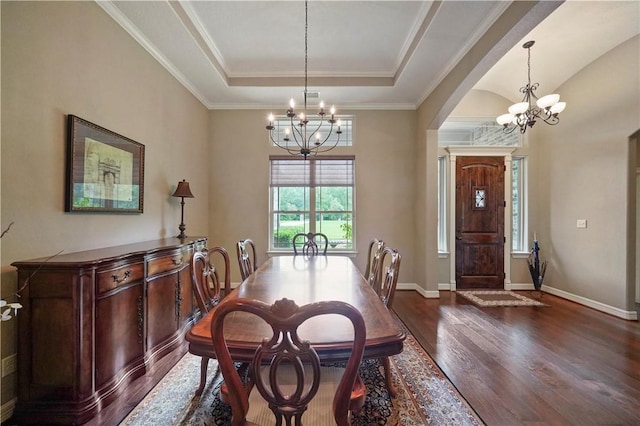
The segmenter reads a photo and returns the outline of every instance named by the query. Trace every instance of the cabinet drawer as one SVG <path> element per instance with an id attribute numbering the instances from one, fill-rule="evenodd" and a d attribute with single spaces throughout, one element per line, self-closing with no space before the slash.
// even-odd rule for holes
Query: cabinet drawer
<path id="1" fill-rule="evenodd" d="M 97 273 L 97 289 L 98 293 L 103 293 L 125 284 L 140 280 L 144 277 L 144 265 L 141 261 L 140 263 L 129 264 L 112 269 L 100 270 Z"/>
<path id="2" fill-rule="evenodd" d="M 149 259 L 147 265 L 147 274 L 149 277 L 166 272 L 178 269 L 184 264 L 189 262 L 189 254 L 182 250 L 178 250 L 160 257 Z"/>

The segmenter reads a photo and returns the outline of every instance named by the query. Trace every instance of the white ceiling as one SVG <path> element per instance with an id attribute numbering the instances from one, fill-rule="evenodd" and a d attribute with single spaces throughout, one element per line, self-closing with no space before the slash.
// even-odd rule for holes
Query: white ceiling
<path id="1" fill-rule="evenodd" d="M 332 1 L 310 0 L 308 6 L 308 91 L 318 91 L 325 102 L 344 108 L 414 109 L 421 103 L 509 6 L 510 1 Z M 285 108 L 289 98 L 294 97 L 300 102 L 304 84 L 304 35 L 305 5 L 302 0 L 286 1 L 98 1 L 101 6 L 208 108 Z M 537 42 L 531 50 L 532 80 L 540 82 L 540 94 L 548 94 L 590 62 L 640 32 L 640 1 L 579 1 L 566 1 L 544 19 L 555 6 L 547 6 L 543 16 L 528 17 L 537 22 L 523 22 L 522 29 L 540 23 L 530 32 L 520 29 L 521 40 L 475 85 L 477 89 L 493 91 L 514 101 L 519 101 L 519 89 L 526 81 L 526 50 L 520 46 L 531 38 Z"/>

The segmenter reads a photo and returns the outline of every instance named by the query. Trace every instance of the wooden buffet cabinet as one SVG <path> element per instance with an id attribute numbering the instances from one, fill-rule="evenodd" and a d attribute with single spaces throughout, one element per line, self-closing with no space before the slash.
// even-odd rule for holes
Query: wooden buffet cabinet
<path id="1" fill-rule="evenodd" d="M 206 248 L 206 237 L 181 239 L 173 238 L 60 255 L 50 259 L 44 258 L 12 263 L 18 269 L 18 286 L 28 281 L 20 300 L 23 306 L 18 316 L 18 399 L 13 419 L 19 423 L 48 423 L 81 424 L 93 418 L 107 405 L 119 399 L 129 399 L 133 396 L 126 389 L 135 379 L 144 376 L 145 382 L 156 384 L 167 371 L 154 368 L 154 364 L 171 354 L 176 360 L 186 352 L 183 335 L 193 323 L 197 314 L 197 306 L 193 298 L 190 264 L 192 252 Z"/>

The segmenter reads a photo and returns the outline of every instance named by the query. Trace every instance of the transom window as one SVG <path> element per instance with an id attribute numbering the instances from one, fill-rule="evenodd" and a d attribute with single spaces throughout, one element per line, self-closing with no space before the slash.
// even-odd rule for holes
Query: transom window
<path id="1" fill-rule="evenodd" d="M 312 157 L 308 159 L 287 157 L 270 157 L 270 250 L 279 251 L 293 251 L 292 239 L 296 233 L 320 232 L 326 234 L 329 240 L 329 251 L 354 251 L 354 199 L 355 177 L 353 156 Z"/>
<path id="2" fill-rule="evenodd" d="M 519 146 L 521 141 L 519 132 L 514 132 L 507 134 L 503 132 L 503 126 L 496 123 L 495 119 L 479 119 L 465 118 L 464 119 L 448 120 L 444 122 L 438 131 L 438 143 L 440 147 L 451 146 Z"/>
<path id="3" fill-rule="evenodd" d="M 336 116 L 336 119 L 340 121 L 340 128 L 341 132 L 337 145 L 335 145 L 337 140 L 337 123 L 333 125 L 333 131 L 325 145 L 330 146 L 334 145 L 340 147 L 352 146 L 353 136 L 353 116 Z M 291 128 L 291 120 L 286 116 L 276 116 L 273 124 L 275 128 L 274 135 L 280 136 L 281 141 L 284 134 L 284 128 Z M 328 135 L 332 125 L 325 119 L 320 126 L 321 121 L 310 116 L 306 128 L 315 130 L 320 124 L 319 132 L 322 135 Z M 292 136 L 289 145 L 295 145 Z M 293 122 L 296 123 L 295 117 Z M 273 142 L 272 145 L 276 146 Z"/>

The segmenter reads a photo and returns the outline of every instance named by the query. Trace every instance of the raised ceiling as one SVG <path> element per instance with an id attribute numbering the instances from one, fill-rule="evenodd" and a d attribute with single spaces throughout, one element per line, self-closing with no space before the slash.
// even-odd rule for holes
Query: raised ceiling
<path id="1" fill-rule="evenodd" d="M 308 5 L 308 60 L 309 90 L 319 92 L 321 98 L 342 108 L 395 109 L 414 109 L 420 104 L 510 6 L 508 1 L 312 1 Z M 304 83 L 304 35 L 305 3 L 301 0 L 290 1 L 99 1 L 101 6 L 209 109 L 284 108 L 290 96 L 300 99 Z M 519 46 L 531 37 L 537 41 L 532 51 L 532 78 L 541 83 L 540 93 L 552 91 L 591 61 L 639 32 L 639 1 L 568 1 L 556 8 L 559 3 L 547 7 L 514 30 L 504 55 L 476 85 L 478 89 L 492 91 L 517 102 L 518 88 L 526 81 L 526 51 Z"/>

